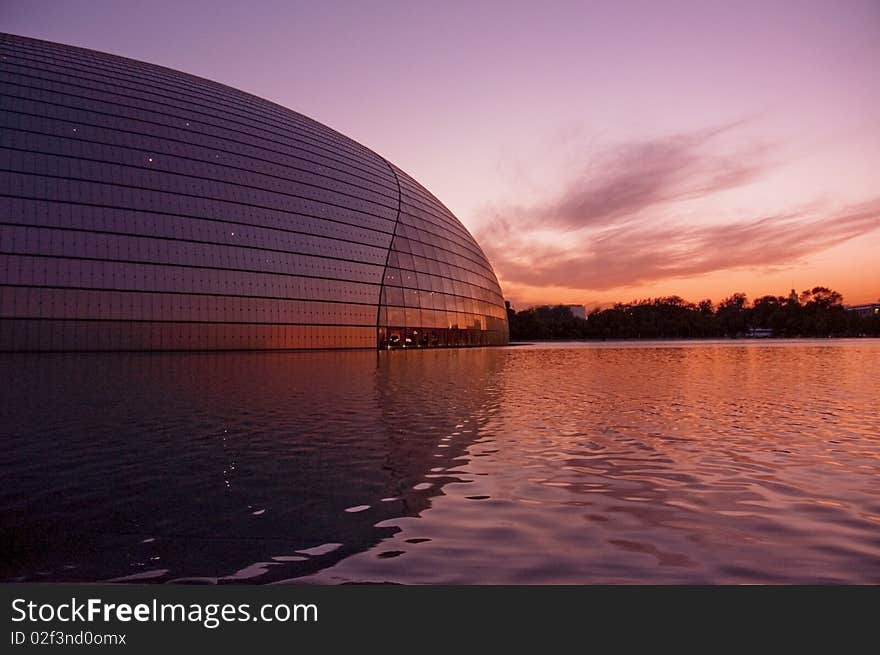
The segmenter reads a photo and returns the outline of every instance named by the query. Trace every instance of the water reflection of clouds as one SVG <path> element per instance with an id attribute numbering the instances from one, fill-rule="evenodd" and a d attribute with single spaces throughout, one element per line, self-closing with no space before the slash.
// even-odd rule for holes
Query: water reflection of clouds
<path id="1" fill-rule="evenodd" d="M 414 583 L 745 582 L 865 581 L 878 579 L 876 539 L 878 452 L 870 435 L 880 433 L 877 414 L 867 411 L 878 388 L 864 366 L 880 354 L 873 342 L 773 343 L 665 343 L 645 344 L 562 344 L 511 349 L 498 378 L 497 408 L 466 452 L 469 486 L 447 486 L 444 496 L 418 520 L 403 518 L 395 523 L 402 531 L 380 545 L 307 578 L 310 582 L 393 581 Z M 406 556 L 391 564 L 375 557 L 379 549 L 405 549 Z M 405 546 L 412 537 L 431 539 L 416 549 Z"/>
<path id="2" fill-rule="evenodd" d="M 559 345 L 461 351 L 15 357 L 16 383 L 0 390 L 9 447 L 0 453 L 0 470 L 9 483 L 0 489 L 0 535 L 13 556 L 1 562 L 3 578 L 94 580 L 132 576 L 151 581 L 514 583 L 631 582 L 863 582 L 880 580 L 877 534 L 880 414 L 876 412 L 878 344 L 865 341 L 743 342 Z"/>

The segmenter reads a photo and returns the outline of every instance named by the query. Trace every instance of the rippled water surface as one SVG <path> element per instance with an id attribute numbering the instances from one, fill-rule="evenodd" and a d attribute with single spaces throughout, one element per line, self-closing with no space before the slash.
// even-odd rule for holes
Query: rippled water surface
<path id="1" fill-rule="evenodd" d="M 0 580 L 113 580 L 225 582 L 626 583 L 880 582 L 880 341 L 689 342 L 531 345 L 506 348 L 402 352 L 2 355 L 0 486 Z"/>

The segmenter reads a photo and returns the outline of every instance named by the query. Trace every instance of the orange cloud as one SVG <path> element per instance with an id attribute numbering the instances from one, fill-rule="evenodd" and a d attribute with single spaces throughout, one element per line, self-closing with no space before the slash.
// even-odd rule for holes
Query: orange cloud
<path id="1" fill-rule="evenodd" d="M 655 215 L 674 215 L 673 203 L 708 196 L 750 183 L 768 168 L 766 147 L 724 156 L 712 152 L 718 137 L 734 129 L 735 125 L 688 135 L 680 135 L 642 143 L 628 144 L 597 156 L 565 190 L 549 202 L 531 207 L 513 207 L 493 215 L 478 236 L 504 283 L 512 287 L 547 288 L 549 301 L 558 288 L 581 289 L 588 298 L 590 292 L 643 285 L 665 279 L 684 278 L 749 267 L 780 267 L 880 228 L 880 197 L 850 206 L 821 210 L 816 208 L 723 223 L 658 221 Z"/>

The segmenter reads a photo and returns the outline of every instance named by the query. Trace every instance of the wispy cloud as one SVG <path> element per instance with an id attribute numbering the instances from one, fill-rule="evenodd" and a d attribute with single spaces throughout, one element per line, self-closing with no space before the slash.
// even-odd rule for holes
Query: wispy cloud
<path id="1" fill-rule="evenodd" d="M 624 144 L 612 149 L 589 155 L 580 173 L 556 199 L 531 207 L 508 207 L 504 213 L 515 222 L 555 228 L 577 229 L 593 226 L 605 226 L 629 219 L 650 208 L 669 203 L 698 197 L 743 185 L 757 178 L 767 165 L 765 147 L 754 147 L 731 154 L 721 154 L 711 151 L 711 146 L 738 127 L 739 123 L 694 133 L 675 135 L 653 140 Z"/>
<path id="2" fill-rule="evenodd" d="M 657 221 L 656 213 L 670 214 L 675 202 L 708 196 L 744 185 L 758 179 L 769 167 L 766 147 L 725 155 L 713 152 L 715 139 L 737 127 L 728 127 L 621 146 L 591 159 L 577 178 L 553 200 L 533 207 L 514 207 L 494 212 L 479 236 L 495 268 L 506 282 L 537 287 L 564 287 L 591 290 L 603 290 L 744 267 L 781 266 L 880 228 L 880 197 L 856 205 L 822 212 L 812 209 L 723 223 Z"/>
<path id="3" fill-rule="evenodd" d="M 495 241 L 488 250 L 490 258 L 505 280 L 535 286 L 559 286 L 596 290 L 602 290 L 743 267 L 775 266 L 792 262 L 811 253 L 823 250 L 876 229 L 880 226 L 880 198 L 833 213 L 810 216 L 803 214 L 778 215 L 722 225 L 694 226 L 679 224 L 652 226 L 642 222 L 628 224 L 594 235 L 573 247 L 563 247 L 532 242 L 527 235 L 517 236 L 513 231 L 500 241 Z"/>

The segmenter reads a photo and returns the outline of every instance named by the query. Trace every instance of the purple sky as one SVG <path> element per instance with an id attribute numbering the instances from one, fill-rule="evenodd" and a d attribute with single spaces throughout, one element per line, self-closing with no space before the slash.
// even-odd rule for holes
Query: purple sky
<path id="1" fill-rule="evenodd" d="M 600 303 L 676 293 L 695 300 L 741 290 L 753 295 L 827 283 L 853 302 L 875 301 L 880 295 L 880 6 L 879 0 L 823 2 L 400 2 L 161 2 L 2 0 L 0 30 L 97 49 L 165 65 L 244 89 L 306 114 L 362 142 L 408 171 L 447 204 L 477 236 L 497 270 L 506 296 L 519 306 L 537 302 Z"/>

